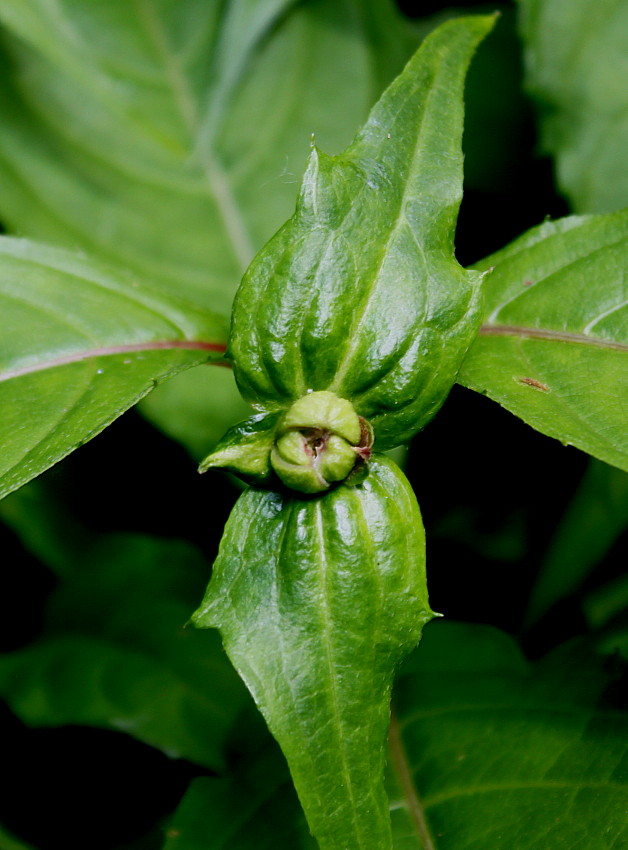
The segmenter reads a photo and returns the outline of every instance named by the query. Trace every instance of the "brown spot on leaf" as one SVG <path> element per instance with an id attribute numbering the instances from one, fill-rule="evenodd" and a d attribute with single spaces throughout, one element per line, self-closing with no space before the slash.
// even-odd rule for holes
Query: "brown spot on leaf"
<path id="1" fill-rule="evenodd" d="M 527 279 L 523 281 L 523 286 L 524 286 L 528 287 L 533 285 L 533 281 L 529 279 Z"/>
<path id="2" fill-rule="evenodd" d="M 543 383 L 533 378 L 527 377 L 522 377 L 518 379 L 521 383 L 532 387 L 542 391 L 546 392 L 550 391 L 550 387 Z"/>

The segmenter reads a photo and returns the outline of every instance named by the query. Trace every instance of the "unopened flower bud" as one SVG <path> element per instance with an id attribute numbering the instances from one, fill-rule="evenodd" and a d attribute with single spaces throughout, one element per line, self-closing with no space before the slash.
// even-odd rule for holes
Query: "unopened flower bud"
<path id="1" fill-rule="evenodd" d="M 276 473 L 286 486 L 304 493 L 324 492 L 333 483 L 345 480 L 364 456 L 360 443 L 365 430 L 359 417 L 350 402 L 328 391 L 311 392 L 295 402 L 285 415 L 278 429 L 279 435 L 271 452 L 271 464 Z"/>

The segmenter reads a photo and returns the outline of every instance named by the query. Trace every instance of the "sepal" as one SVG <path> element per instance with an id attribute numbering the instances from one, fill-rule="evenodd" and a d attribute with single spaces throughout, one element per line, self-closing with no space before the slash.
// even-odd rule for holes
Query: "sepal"
<path id="1" fill-rule="evenodd" d="M 201 474 L 211 468 L 224 468 L 238 475 L 249 483 L 256 485 L 267 485 L 273 476 L 270 458 L 282 412 L 274 412 L 256 415 L 230 428 L 216 446 L 215 451 L 205 458 L 199 466 L 198 470 Z"/>

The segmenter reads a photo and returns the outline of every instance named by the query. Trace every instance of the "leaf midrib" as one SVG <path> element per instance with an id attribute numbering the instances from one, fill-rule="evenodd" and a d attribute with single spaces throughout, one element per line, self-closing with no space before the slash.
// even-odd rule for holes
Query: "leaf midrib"
<path id="1" fill-rule="evenodd" d="M 398 204 L 394 220 L 391 225 L 386 243 L 379 256 L 376 267 L 373 271 L 371 282 L 358 316 L 354 322 L 355 329 L 364 321 L 379 285 L 381 272 L 391 247 L 398 235 L 403 225 L 407 225 L 425 262 L 424 249 L 413 230 L 411 225 L 406 216 L 406 209 L 411 193 L 414 189 L 414 183 L 417 174 L 420 169 L 421 158 L 424 152 L 421 143 L 425 127 L 425 117 L 429 115 L 430 105 L 434 97 L 434 87 L 430 87 L 422 106 L 415 134 L 415 141 L 411 161 L 408 167 L 406 180 Z M 332 386 L 336 388 L 340 387 L 354 360 L 359 347 L 360 335 L 354 331 L 351 342 L 347 347 L 344 358 L 338 367 Z M 397 118 L 396 113 L 389 123 L 393 126 Z M 348 212 L 352 211 L 355 205 L 355 201 Z"/>
<path id="2" fill-rule="evenodd" d="M 542 328 L 508 325 L 489 325 L 482 326 L 478 332 L 480 336 L 505 336 L 580 344 L 623 351 L 628 351 L 628 344 L 616 341 L 593 337 L 583 334 Z"/>
<path id="3" fill-rule="evenodd" d="M 224 169 L 218 160 L 214 151 L 207 147 L 198 153 L 207 190 L 215 202 L 221 217 L 235 257 L 243 274 L 250 263 L 255 253 L 252 241 Z M 161 21 L 150 0 L 135 0 L 139 19 L 144 23 L 149 38 L 163 63 L 165 78 L 170 88 L 176 105 L 183 122 L 190 135 L 191 140 L 197 136 L 200 130 L 197 106 L 187 80 L 175 53 L 172 49 Z"/>
<path id="4" fill-rule="evenodd" d="M 338 754 L 340 759 L 345 788 L 351 803 L 355 833 L 359 840 L 362 847 L 362 830 L 360 822 L 355 817 L 356 803 L 351 774 L 348 762 L 347 743 L 340 720 L 339 697 L 337 691 L 337 684 L 334 669 L 334 647 L 332 641 L 335 629 L 329 604 L 328 569 L 328 563 L 326 557 L 326 544 L 321 503 L 319 499 L 316 505 L 315 514 L 315 533 L 319 542 L 318 550 L 319 554 L 321 601 L 320 609 L 321 613 L 322 638 L 321 642 L 327 668 L 329 672 L 329 693 L 334 719 L 334 729 L 338 744 Z"/>
<path id="5" fill-rule="evenodd" d="M 9 380 L 25 376 L 25 375 L 95 358 L 123 354 L 149 351 L 188 350 L 195 350 L 224 353 L 225 348 L 224 344 L 189 340 L 155 340 L 147 342 L 123 344 L 112 346 L 106 346 L 78 351 L 47 360 L 40 361 L 21 367 L 8 370 L 0 374 L 0 383 Z"/>
<path id="6" fill-rule="evenodd" d="M 422 850 L 436 850 L 436 846 L 432 840 L 424 813 L 424 807 L 418 795 L 414 783 L 410 763 L 401 737 L 399 724 L 394 710 L 392 710 L 389 740 L 389 749 L 392 764 L 400 784 L 407 810 L 410 816 L 422 846 Z"/>
<path id="7" fill-rule="evenodd" d="M 523 790 L 567 789 L 581 790 L 587 788 L 607 789 L 613 787 L 623 790 L 627 787 L 624 783 L 609 781 L 585 781 L 581 782 L 564 780 L 547 780 L 543 779 L 535 782 L 508 782 L 455 788 L 432 797 L 424 801 L 423 806 L 424 810 L 461 797 L 470 797 L 480 794 L 518 791 Z M 433 848 L 426 848 L 426 850 L 433 850 Z"/>

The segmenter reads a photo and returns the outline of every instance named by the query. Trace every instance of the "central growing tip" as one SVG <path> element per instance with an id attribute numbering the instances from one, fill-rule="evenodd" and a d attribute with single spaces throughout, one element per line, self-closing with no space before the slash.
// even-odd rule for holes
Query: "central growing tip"
<path id="1" fill-rule="evenodd" d="M 304 493 L 316 493 L 325 491 L 334 483 L 343 481 L 369 458 L 373 441 L 372 430 L 366 421 L 356 413 L 351 403 L 328 391 L 319 391 L 310 393 L 296 401 L 287 411 L 278 430 L 278 435 L 271 453 L 271 463 L 276 473 L 286 486 Z"/>

